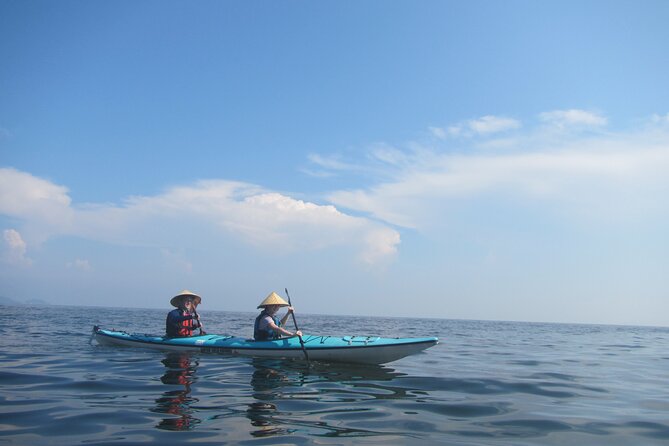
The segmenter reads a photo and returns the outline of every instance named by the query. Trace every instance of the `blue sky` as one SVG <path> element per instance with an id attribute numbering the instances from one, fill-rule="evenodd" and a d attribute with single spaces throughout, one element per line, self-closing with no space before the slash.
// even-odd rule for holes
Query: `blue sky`
<path id="1" fill-rule="evenodd" d="M 20 300 L 39 298 L 58 304 L 167 308 L 174 293 L 186 287 L 203 295 L 203 309 L 250 311 L 270 292 L 288 287 L 299 311 L 311 313 L 632 324 L 669 325 L 669 92 L 668 3 L 663 1 L 350 2 L 4 1 L 0 1 L 0 266 L 0 294 Z"/>

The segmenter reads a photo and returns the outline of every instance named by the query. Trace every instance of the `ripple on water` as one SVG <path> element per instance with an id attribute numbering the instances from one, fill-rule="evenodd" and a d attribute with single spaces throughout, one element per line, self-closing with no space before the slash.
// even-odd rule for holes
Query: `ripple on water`
<path id="1" fill-rule="evenodd" d="M 404 385 L 410 385 L 415 388 L 427 391 L 434 391 L 436 390 L 481 395 L 521 393 L 553 397 L 554 398 L 571 398 L 577 396 L 577 393 L 569 391 L 547 390 L 540 383 L 522 381 L 510 382 L 492 379 L 468 379 L 440 378 L 432 377 L 419 379 L 411 378 L 407 378 L 401 380 Z M 544 385 L 554 386 L 557 384 L 549 383 L 544 383 Z"/>
<path id="2" fill-rule="evenodd" d="M 422 411 L 430 412 L 439 415 L 444 415 L 453 418 L 472 418 L 496 416 L 509 413 L 511 404 L 507 402 L 487 402 L 486 404 L 448 403 L 434 403 L 424 402 L 417 406 L 414 404 L 398 403 L 394 405 L 398 408 L 401 408 L 414 410 L 418 409 Z"/>
<path id="3" fill-rule="evenodd" d="M 638 434 L 644 437 L 656 439 L 669 440 L 669 425 L 655 422 L 636 421 L 634 422 L 629 422 L 625 424 L 628 428 L 636 430 Z"/>
<path id="4" fill-rule="evenodd" d="M 3 386 L 21 386 L 24 388 L 28 388 L 32 386 L 39 386 L 47 384 L 61 384 L 71 380 L 63 377 L 46 375 L 46 376 L 22 372 L 16 372 L 0 371 L 0 381 Z"/>
<path id="5" fill-rule="evenodd" d="M 573 427 L 567 423 L 558 421 L 542 419 L 515 419 L 501 421 L 481 422 L 470 425 L 468 429 L 455 429 L 451 432 L 457 436 L 468 437 L 491 438 L 527 438 L 544 437 L 554 433 L 573 431 Z"/>

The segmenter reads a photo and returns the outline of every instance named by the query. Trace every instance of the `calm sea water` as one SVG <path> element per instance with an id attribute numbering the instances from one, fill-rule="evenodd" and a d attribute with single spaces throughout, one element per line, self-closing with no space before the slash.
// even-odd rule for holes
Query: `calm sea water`
<path id="1" fill-rule="evenodd" d="M 307 444 L 592 445 L 642 445 L 669 444 L 669 328 L 658 328 L 445 320 L 344 317 L 298 315 L 304 332 L 350 335 L 412 336 L 439 335 L 441 343 L 423 353 L 382 366 L 333 365 L 200 354 L 181 354 L 89 344 L 93 324 L 143 333 L 163 333 L 165 311 L 61 307 L 0 307 L 0 445 L 21 445 L 242 444 Z M 250 336 L 254 314 L 203 312 L 204 327 L 210 332 Z"/>

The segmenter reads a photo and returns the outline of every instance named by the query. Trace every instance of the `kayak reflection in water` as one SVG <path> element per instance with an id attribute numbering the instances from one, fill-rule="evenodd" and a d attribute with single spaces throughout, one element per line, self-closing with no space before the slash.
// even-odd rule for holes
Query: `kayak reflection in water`
<path id="1" fill-rule="evenodd" d="M 285 359 L 253 358 L 252 363 L 254 370 L 251 378 L 252 400 L 247 404 L 246 415 L 254 429 L 250 433 L 252 437 L 261 438 L 288 435 L 295 433 L 326 437 L 330 439 L 337 437 L 365 437 L 386 434 L 372 429 L 364 429 L 354 423 L 348 425 L 349 418 L 337 418 L 343 406 L 355 406 L 362 412 L 378 410 L 380 400 L 413 398 L 410 388 L 402 385 L 401 379 L 404 375 L 387 366 L 304 362 Z"/>
<path id="2" fill-rule="evenodd" d="M 177 308 L 168 313 L 166 320 L 166 337 L 170 338 L 179 337 L 188 337 L 193 336 L 196 329 L 199 329 L 201 335 L 205 335 L 200 319 L 199 315 L 196 310 L 197 306 L 201 303 L 201 297 L 194 293 L 188 290 L 183 290 L 170 300 L 171 305 Z"/>
<path id="3" fill-rule="evenodd" d="M 255 437 L 266 437 L 289 433 L 287 429 L 281 427 L 283 423 L 280 418 L 280 412 L 277 411 L 277 407 L 272 401 L 280 399 L 281 393 L 280 389 L 284 386 L 291 386 L 293 384 L 286 374 L 281 372 L 282 361 L 278 360 L 267 360 L 253 359 L 254 371 L 251 380 L 254 401 L 248 404 L 248 408 L 246 412 L 252 426 L 260 428 L 250 433 Z"/>
<path id="4" fill-rule="evenodd" d="M 156 427 L 160 429 L 178 431 L 191 430 L 202 421 L 192 416 L 191 404 L 198 403 L 198 399 L 191 397 L 191 384 L 196 381 L 195 374 L 198 364 L 197 359 L 192 358 L 186 353 L 168 353 L 162 361 L 166 368 L 165 374 L 161 378 L 161 382 L 167 385 L 179 386 L 179 388 L 164 392 L 162 396 L 156 400 L 157 405 L 154 411 L 158 413 L 170 414 L 177 416 L 163 419 Z"/>

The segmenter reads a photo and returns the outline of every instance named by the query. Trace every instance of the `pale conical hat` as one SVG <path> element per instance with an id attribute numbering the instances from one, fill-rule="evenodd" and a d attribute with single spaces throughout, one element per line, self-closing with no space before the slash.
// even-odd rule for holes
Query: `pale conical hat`
<path id="1" fill-rule="evenodd" d="M 184 289 L 170 300 L 171 305 L 178 308 L 181 300 L 184 298 L 189 297 L 193 298 L 196 306 L 201 303 L 201 297 L 194 293 L 188 290 Z"/>
<path id="2" fill-rule="evenodd" d="M 258 306 L 257 308 L 260 308 L 265 307 L 271 305 L 288 306 L 289 304 L 275 292 L 271 292 Z"/>

